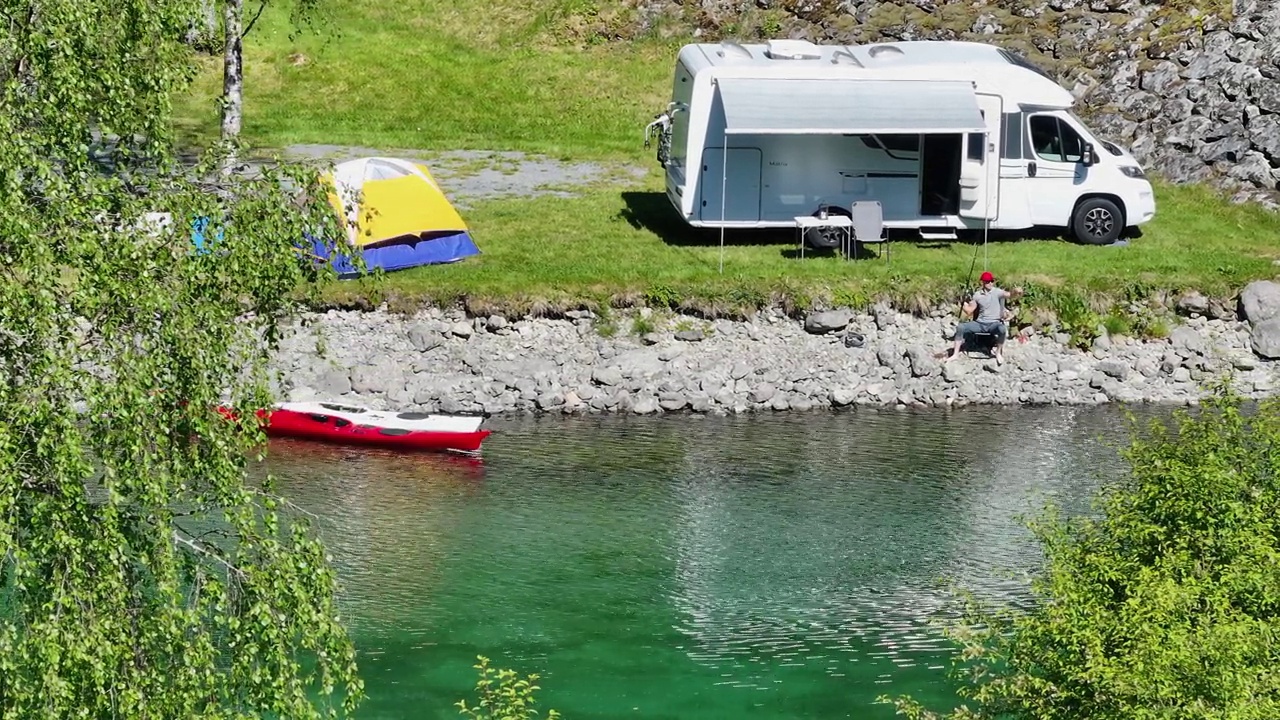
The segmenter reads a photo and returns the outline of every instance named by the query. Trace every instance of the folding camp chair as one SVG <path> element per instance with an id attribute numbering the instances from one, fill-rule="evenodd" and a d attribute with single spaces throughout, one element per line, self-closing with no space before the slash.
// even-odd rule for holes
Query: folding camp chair
<path id="1" fill-rule="evenodd" d="M 886 260 L 891 260 L 889 251 L 890 245 L 884 227 L 882 206 L 879 201 L 856 201 L 851 204 L 851 217 L 853 228 L 855 256 L 858 244 L 884 243 Z"/>

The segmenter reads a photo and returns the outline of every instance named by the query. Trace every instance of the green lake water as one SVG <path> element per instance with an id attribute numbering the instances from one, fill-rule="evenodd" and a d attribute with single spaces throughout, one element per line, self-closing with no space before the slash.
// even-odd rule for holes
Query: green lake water
<path id="1" fill-rule="evenodd" d="M 339 570 L 344 615 L 359 650 L 368 695 L 361 718 L 459 718 L 454 702 L 471 696 L 476 655 L 487 655 L 496 666 L 541 674 L 540 708 L 556 708 L 569 720 L 891 718 L 893 711 L 872 701 L 880 694 L 906 692 L 941 703 L 953 695 L 944 671 L 951 651 L 929 620 L 946 612 L 945 590 L 950 580 L 990 597 L 1016 599 L 1040 556 L 1018 518 L 1053 500 L 1072 512 L 1086 512 L 1092 491 L 1122 470 L 1114 447 L 1127 433 L 1121 414 L 1110 409 L 970 409 L 948 412 L 859 411 L 718 418 L 691 416 L 497 419 L 481 459 L 401 454 L 286 441 L 273 441 L 268 465 L 288 497 L 321 517 L 318 525 Z"/>

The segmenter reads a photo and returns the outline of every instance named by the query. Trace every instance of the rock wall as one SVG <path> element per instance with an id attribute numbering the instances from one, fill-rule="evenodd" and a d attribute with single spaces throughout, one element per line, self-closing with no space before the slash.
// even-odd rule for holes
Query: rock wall
<path id="1" fill-rule="evenodd" d="M 1130 48 L 1117 58 L 1113 76 L 1084 98 L 1103 132 L 1109 132 L 1129 144 L 1138 157 L 1174 181 L 1216 181 L 1221 185 L 1240 189 L 1239 199 L 1255 198 L 1274 207 L 1280 187 L 1280 3 L 1246 0 L 1237 4 L 1239 12 L 1230 22 L 1205 25 L 1209 30 L 1168 53 L 1158 48 Z"/>
<path id="2" fill-rule="evenodd" d="M 1204 395 L 1206 384 L 1231 373 L 1240 392 L 1259 398 L 1280 389 L 1280 363 L 1260 358 L 1258 350 L 1280 352 L 1279 337 L 1257 348 L 1259 328 L 1280 323 L 1280 286 L 1260 286 L 1246 296 L 1246 312 L 1253 312 L 1255 326 L 1234 317 L 1210 319 L 1208 302 L 1185 304 L 1191 316 L 1159 342 L 1102 336 L 1087 353 L 1068 346 L 1066 336 L 1024 332 L 1007 344 L 1003 365 L 978 352 L 943 364 L 936 355 L 949 349 L 955 315 L 940 311 L 921 318 L 882 307 L 867 315 L 839 309 L 812 314 L 802 322 L 768 309 L 749 322 L 641 315 L 644 336 L 631 334 L 634 318 L 623 318 L 616 337 L 601 337 L 598 321 L 589 311 L 573 311 L 567 319 L 468 318 L 460 311 L 428 310 L 408 319 L 383 312 L 334 311 L 305 317 L 284 340 L 273 362 L 285 380 L 280 392 L 290 400 L 342 400 L 384 409 L 455 412 L 519 413 L 664 412 L 734 413 L 814 409 L 860 405 L 952 407 L 973 404 L 1093 404 L 1109 402 L 1189 403 Z"/>
<path id="3" fill-rule="evenodd" d="M 618 14 L 596 13 L 596 33 L 619 38 L 646 31 L 711 39 L 789 36 L 823 42 L 865 43 L 883 40 L 962 39 L 992 42 L 1021 52 L 1051 71 L 1082 101 L 1082 111 L 1102 135 L 1130 148 L 1150 168 L 1174 182 L 1210 182 L 1235 192 L 1238 200 L 1254 199 L 1278 209 L 1280 200 L 1280 1 L 1258 0 L 1180 0 L 992 0 L 980 3 L 946 0 L 631 0 L 628 18 L 633 29 L 624 33 Z"/>

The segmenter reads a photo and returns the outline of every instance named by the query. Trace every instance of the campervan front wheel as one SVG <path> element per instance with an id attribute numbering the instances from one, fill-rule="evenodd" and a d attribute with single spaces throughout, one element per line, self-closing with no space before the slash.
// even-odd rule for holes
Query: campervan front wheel
<path id="1" fill-rule="evenodd" d="M 1113 201 L 1100 197 L 1086 198 L 1078 204 L 1072 219 L 1072 231 L 1077 240 L 1085 244 L 1100 245 L 1110 245 L 1119 238 L 1124 228 L 1124 219 L 1122 211 Z"/>

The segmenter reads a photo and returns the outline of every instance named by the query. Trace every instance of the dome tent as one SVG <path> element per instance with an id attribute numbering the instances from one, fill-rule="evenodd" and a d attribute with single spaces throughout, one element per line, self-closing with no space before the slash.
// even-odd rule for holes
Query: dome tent
<path id="1" fill-rule="evenodd" d="M 329 199 L 341 215 L 348 241 L 371 271 L 377 268 L 390 271 L 422 265 L 454 262 L 481 252 L 471 238 L 466 224 L 444 194 L 426 166 L 408 160 L 379 157 L 365 157 L 337 164 L 324 178 L 332 187 Z M 356 275 L 356 268 L 348 258 L 334 256 L 331 245 L 320 239 L 312 238 L 313 251 L 320 260 L 332 260 L 340 276 Z"/>

